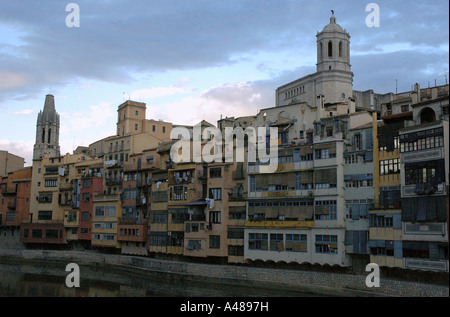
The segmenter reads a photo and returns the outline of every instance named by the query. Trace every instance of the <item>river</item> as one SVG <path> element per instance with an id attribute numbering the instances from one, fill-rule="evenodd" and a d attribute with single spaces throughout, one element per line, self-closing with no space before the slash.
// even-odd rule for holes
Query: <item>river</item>
<path id="1" fill-rule="evenodd" d="M 304 291 L 251 286 L 222 284 L 207 281 L 187 279 L 175 274 L 162 273 L 158 272 L 134 273 L 111 269 L 96 268 L 84 266 L 80 266 L 80 288 L 70 288 L 65 285 L 66 276 L 71 272 L 66 272 L 64 265 L 52 263 L 25 264 L 21 263 L 0 263 L 0 297 L 313 297 L 322 296 L 321 294 Z"/>

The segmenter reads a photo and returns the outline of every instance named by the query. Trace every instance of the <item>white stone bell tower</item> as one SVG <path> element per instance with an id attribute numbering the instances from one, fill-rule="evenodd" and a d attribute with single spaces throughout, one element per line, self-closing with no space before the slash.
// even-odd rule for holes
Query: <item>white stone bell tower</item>
<path id="1" fill-rule="evenodd" d="M 340 25 L 336 23 L 336 18 L 333 14 L 330 18 L 330 23 L 324 27 L 322 31 L 317 33 L 317 92 L 323 96 L 325 104 L 340 103 L 348 101 L 348 98 L 353 96 L 353 74 L 351 70 L 350 57 L 350 35 Z"/>

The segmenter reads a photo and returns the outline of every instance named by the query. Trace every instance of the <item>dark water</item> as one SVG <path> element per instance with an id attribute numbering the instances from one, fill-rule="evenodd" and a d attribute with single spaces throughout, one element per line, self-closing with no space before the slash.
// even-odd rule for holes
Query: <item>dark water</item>
<path id="1" fill-rule="evenodd" d="M 304 297 L 319 296 L 323 294 L 304 291 L 268 288 L 267 286 L 218 284 L 214 282 L 198 279 L 163 273 L 134 273 L 102 268 L 84 267 L 80 266 L 80 288 L 68 288 L 65 283 L 66 277 L 70 272 L 65 272 L 65 266 L 45 263 L 34 264 L 0 263 L 0 297 L 123 297 Z"/>

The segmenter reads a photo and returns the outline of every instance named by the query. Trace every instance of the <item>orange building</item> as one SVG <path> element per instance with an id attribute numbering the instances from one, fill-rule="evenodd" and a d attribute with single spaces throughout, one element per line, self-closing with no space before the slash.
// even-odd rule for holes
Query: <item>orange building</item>
<path id="1" fill-rule="evenodd" d="M 23 219 L 28 219 L 29 216 L 30 204 L 31 182 L 32 170 L 31 166 L 7 174 L 0 179 L 0 230 L 5 229 L 13 233 L 20 230 L 20 225 Z"/>

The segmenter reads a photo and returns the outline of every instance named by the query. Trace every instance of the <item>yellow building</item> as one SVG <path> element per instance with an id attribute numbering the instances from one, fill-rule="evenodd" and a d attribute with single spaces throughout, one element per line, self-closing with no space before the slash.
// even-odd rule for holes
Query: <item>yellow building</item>
<path id="1" fill-rule="evenodd" d="M 64 156 L 51 157 L 46 153 L 41 159 L 33 161 L 33 169 L 30 200 L 30 216 L 21 227 L 21 240 L 25 243 L 67 244 L 67 241 L 74 238 L 72 229 L 75 224 L 74 220 L 70 226 L 68 223 L 70 211 L 72 209 L 70 204 L 73 200 L 71 180 L 74 175 L 74 165 L 87 157 L 81 154 L 73 155 L 68 154 Z"/>
<path id="2" fill-rule="evenodd" d="M 378 118 L 376 113 L 373 114 L 373 152 L 374 174 L 374 206 L 369 212 L 369 238 L 370 262 L 383 266 L 400 268 L 403 266 L 402 243 L 401 200 L 400 155 L 399 130 L 407 126 L 407 122 L 412 119 L 412 113 L 407 107 L 412 102 L 411 98 L 396 96 L 393 101 L 382 105 L 383 112 L 381 116 L 382 122 L 378 122 Z M 403 105 L 403 112 L 396 110 Z"/>
<path id="3" fill-rule="evenodd" d="M 122 212 L 120 201 L 120 195 L 114 194 L 94 194 L 93 199 L 92 235 L 92 240 L 91 245 L 94 247 L 105 247 L 119 249 L 122 247 L 118 239 L 118 233 L 117 229 L 119 216 Z"/>

